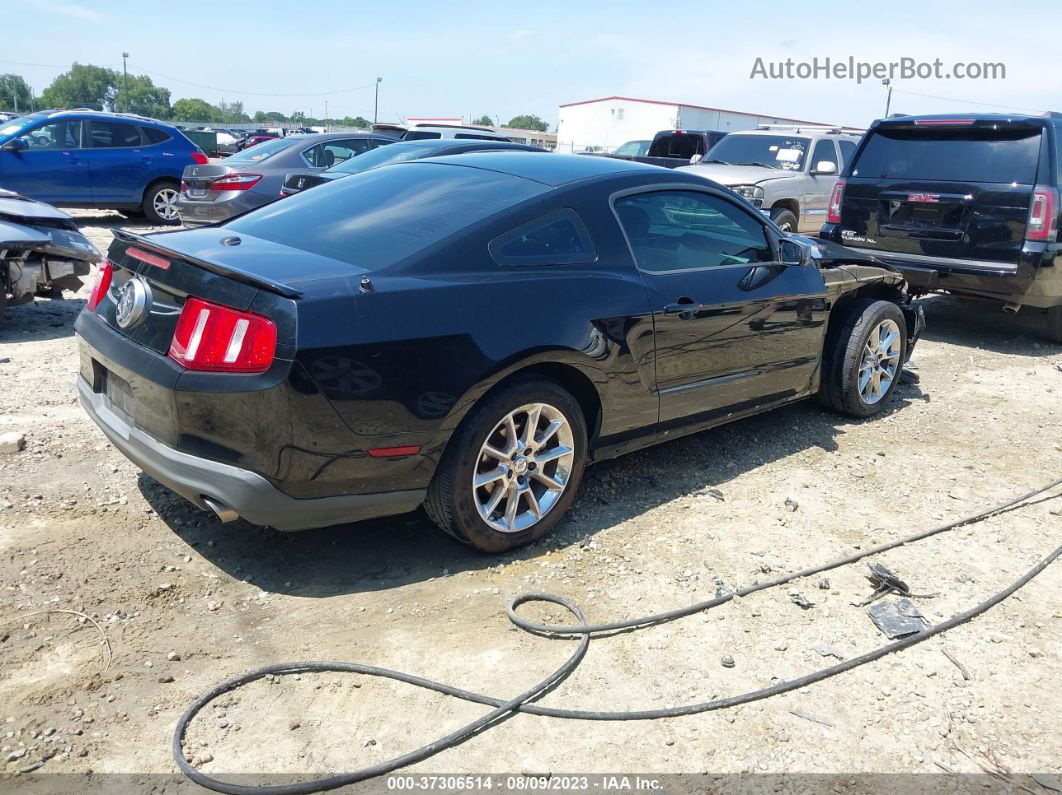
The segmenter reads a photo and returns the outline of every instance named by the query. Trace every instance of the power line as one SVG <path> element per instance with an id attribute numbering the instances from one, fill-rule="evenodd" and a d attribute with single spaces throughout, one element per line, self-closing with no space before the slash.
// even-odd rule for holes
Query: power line
<path id="1" fill-rule="evenodd" d="M 1023 108 L 993 103 L 979 102 L 970 100 L 926 94 L 894 88 L 894 92 L 904 94 L 926 98 L 930 98 L 938 100 L 988 107 L 997 108 L 1027 112 L 1040 113 L 1045 112 L 1038 109 Z"/>

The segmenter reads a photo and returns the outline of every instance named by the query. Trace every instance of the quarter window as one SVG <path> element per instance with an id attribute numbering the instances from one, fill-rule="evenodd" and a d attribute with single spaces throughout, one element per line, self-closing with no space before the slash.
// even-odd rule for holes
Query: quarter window
<path id="1" fill-rule="evenodd" d="M 492 240 L 488 247 L 493 258 L 500 265 L 553 265 L 591 262 L 596 259 L 596 253 L 587 231 L 579 216 L 571 209 L 562 209 L 538 218 Z"/>
<path id="2" fill-rule="evenodd" d="M 163 131 L 156 128 L 148 127 L 142 127 L 142 131 L 148 143 L 153 145 L 170 140 L 170 136 Z"/>
<path id="3" fill-rule="evenodd" d="M 715 195 L 696 191 L 672 190 L 631 195 L 616 200 L 615 209 L 629 241 L 638 267 L 643 271 L 661 273 L 772 261 L 773 257 L 762 223 L 734 204 Z"/>
<path id="4" fill-rule="evenodd" d="M 136 147 L 141 145 L 140 128 L 129 124 L 95 121 L 91 121 L 90 126 L 90 146 L 94 148 Z"/>

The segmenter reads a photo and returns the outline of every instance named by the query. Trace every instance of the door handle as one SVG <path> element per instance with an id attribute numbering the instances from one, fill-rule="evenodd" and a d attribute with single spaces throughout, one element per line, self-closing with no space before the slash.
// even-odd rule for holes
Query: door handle
<path id="1" fill-rule="evenodd" d="M 684 298 L 675 303 L 668 304 L 663 307 L 663 312 L 668 315 L 675 314 L 679 315 L 679 319 L 686 320 L 692 319 L 696 313 L 704 308 L 703 304 L 697 303 L 688 298 Z"/>

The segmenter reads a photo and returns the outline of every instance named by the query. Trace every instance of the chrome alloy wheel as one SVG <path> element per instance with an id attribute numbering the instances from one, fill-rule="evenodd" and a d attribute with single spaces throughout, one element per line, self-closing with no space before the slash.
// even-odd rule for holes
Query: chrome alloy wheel
<path id="1" fill-rule="evenodd" d="M 487 437 L 481 449 L 474 471 L 472 484 L 476 506 L 482 519 L 495 530 L 506 533 L 524 531 L 540 521 L 558 502 L 566 489 L 575 458 L 574 441 L 571 425 L 560 411 L 546 403 L 532 403 L 517 408 L 501 420 Z"/>
<path id="2" fill-rule="evenodd" d="M 896 322 L 891 319 L 884 319 L 872 332 L 865 346 L 858 373 L 858 390 L 862 401 L 868 405 L 877 404 L 889 390 L 898 372 L 902 347 L 901 332 Z"/>
<path id="3" fill-rule="evenodd" d="M 179 215 L 177 207 L 178 191 L 172 188 L 166 187 L 157 191 L 153 198 L 152 202 L 153 208 L 160 218 L 167 221 L 174 221 L 179 220 Z"/>

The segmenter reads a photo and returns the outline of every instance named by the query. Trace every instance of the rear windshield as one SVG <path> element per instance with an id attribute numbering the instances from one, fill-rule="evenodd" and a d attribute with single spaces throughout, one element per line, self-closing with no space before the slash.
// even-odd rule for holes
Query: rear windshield
<path id="1" fill-rule="evenodd" d="M 291 147 L 301 139 L 291 137 L 283 139 L 276 139 L 264 141 L 248 148 L 225 159 L 225 163 L 238 162 L 260 162 L 265 160 L 277 153 Z"/>
<path id="2" fill-rule="evenodd" d="M 686 159 L 690 159 L 696 154 L 703 154 L 701 135 L 690 135 L 674 133 L 656 137 L 652 143 L 648 154 L 652 157 L 670 157 Z"/>
<path id="3" fill-rule="evenodd" d="M 549 189 L 540 183 L 487 170 L 426 162 L 367 171 L 304 191 L 225 223 L 227 229 L 345 262 L 370 271 L 391 265 L 458 231 Z"/>
<path id="4" fill-rule="evenodd" d="M 876 130 L 871 133 L 852 170 L 852 177 L 905 179 L 941 181 L 1035 184 L 1040 147 L 1040 129 L 1011 128 L 999 130 L 928 130 L 916 129 Z"/>

